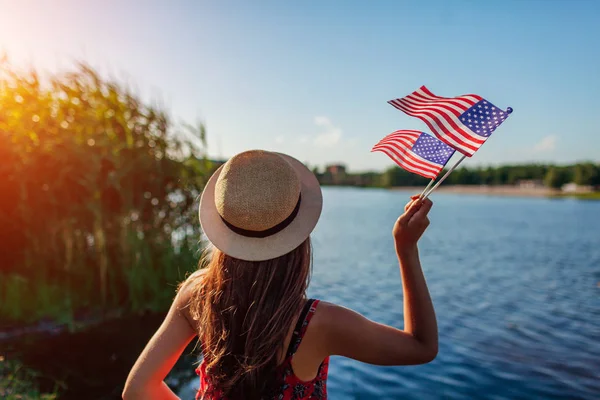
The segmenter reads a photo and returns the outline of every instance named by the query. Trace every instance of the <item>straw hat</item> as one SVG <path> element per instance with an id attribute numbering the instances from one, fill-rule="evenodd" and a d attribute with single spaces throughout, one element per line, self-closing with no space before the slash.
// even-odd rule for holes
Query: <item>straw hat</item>
<path id="1" fill-rule="evenodd" d="M 302 163 L 288 155 L 260 150 L 253 150 L 241 153 L 231 158 L 213 174 L 203 191 L 199 207 L 200 221 L 203 231 L 214 246 L 231 257 L 251 261 L 260 261 L 275 258 L 290 252 L 306 240 L 316 225 L 322 209 L 322 193 L 315 175 Z"/>

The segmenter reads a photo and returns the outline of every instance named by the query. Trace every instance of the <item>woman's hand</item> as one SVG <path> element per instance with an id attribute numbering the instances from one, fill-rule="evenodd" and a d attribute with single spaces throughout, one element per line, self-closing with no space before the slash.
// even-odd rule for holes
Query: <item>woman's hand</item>
<path id="1" fill-rule="evenodd" d="M 432 201 L 428 199 L 419 199 L 419 195 L 413 195 L 409 203 L 405 207 L 405 212 L 399 217 L 394 226 L 393 230 L 393 234 L 397 251 L 404 249 L 415 249 L 418 241 L 430 223 L 427 215 L 432 206 Z"/>

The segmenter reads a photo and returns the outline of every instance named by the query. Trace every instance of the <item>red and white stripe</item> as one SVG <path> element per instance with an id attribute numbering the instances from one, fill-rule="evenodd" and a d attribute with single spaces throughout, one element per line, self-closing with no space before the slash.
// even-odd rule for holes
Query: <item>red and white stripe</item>
<path id="1" fill-rule="evenodd" d="M 423 86 L 406 97 L 388 101 L 391 105 L 409 115 L 423 120 L 434 134 L 441 140 L 467 156 L 472 156 L 487 139 L 474 133 L 460 121 L 459 116 L 483 98 L 473 94 L 464 95 L 452 98 L 446 98 L 435 95 Z"/>
<path id="2" fill-rule="evenodd" d="M 401 167 L 410 172 L 429 178 L 435 178 L 443 168 L 443 165 L 436 164 L 421 157 L 413 152 L 412 148 L 416 141 L 423 132 L 412 130 L 398 130 L 386 136 L 373 147 L 371 151 L 379 151 L 384 153 L 388 156 Z"/>

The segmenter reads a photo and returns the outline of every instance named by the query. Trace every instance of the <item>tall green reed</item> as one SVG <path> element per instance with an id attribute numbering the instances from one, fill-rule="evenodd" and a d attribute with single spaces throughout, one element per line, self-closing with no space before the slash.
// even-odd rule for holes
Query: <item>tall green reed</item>
<path id="1" fill-rule="evenodd" d="M 176 123 L 162 107 L 144 102 L 127 85 L 103 78 L 87 64 L 79 64 L 73 70 L 43 78 L 34 70 L 27 72 L 17 71 L 5 60 L 0 66 L 0 226 L 0 319 L 6 323 L 29 322 L 45 318 L 72 321 L 79 313 L 117 309 L 136 311 L 164 309 L 173 297 L 176 284 L 190 271 L 196 268 L 200 230 L 196 213 L 196 199 L 207 179 L 212 166 L 205 156 L 205 131 L 203 126 L 193 127 L 185 123 Z M 173 232 L 184 232 L 178 239 L 185 247 L 174 243 Z"/>

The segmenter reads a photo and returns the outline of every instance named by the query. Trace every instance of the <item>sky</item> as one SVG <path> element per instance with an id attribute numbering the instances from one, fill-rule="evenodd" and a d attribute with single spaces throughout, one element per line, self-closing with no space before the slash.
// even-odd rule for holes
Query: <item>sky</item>
<path id="1" fill-rule="evenodd" d="M 513 107 L 511 116 L 466 164 L 471 166 L 532 162 L 568 163 L 587 160 L 600 162 L 600 134 L 597 95 L 600 89 L 600 0 L 528 0 L 312 1 L 162 1 L 0 0 L 0 48 L 14 64 L 36 67 L 50 73 L 71 69 L 77 59 L 88 62 L 103 74 L 134 84 L 143 99 L 163 102 L 175 117 L 191 122 L 202 121 L 207 129 L 209 156 L 224 159 L 244 150 L 263 149 L 285 152 L 313 166 L 342 162 L 352 171 L 380 170 L 394 164 L 383 153 L 370 153 L 371 147 L 384 136 L 398 129 L 429 130 L 424 123 L 393 108 L 386 101 L 406 95 L 424 84 L 437 95 L 451 97 L 467 93 L 477 93 L 501 108 Z"/>

